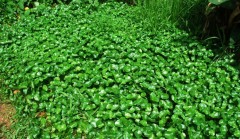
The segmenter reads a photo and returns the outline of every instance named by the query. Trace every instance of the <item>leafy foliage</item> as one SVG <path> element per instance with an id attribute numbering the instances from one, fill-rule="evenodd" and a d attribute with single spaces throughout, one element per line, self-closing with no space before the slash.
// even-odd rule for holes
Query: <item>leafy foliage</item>
<path id="1" fill-rule="evenodd" d="M 39 138 L 78 138 L 82 137 L 93 138 L 187 138 L 202 138 L 206 137 L 213 138 L 240 138 L 239 115 L 240 87 L 239 72 L 230 66 L 232 58 L 224 58 L 212 63 L 213 54 L 210 50 L 206 50 L 203 46 L 185 32 L 178 30 L 173 26 L 160 30 L 156 33 L 145 31 L 141 22 L 137 22 L 136 15 L 132 14 L 139 9 L 116 3 L 107 3 L 95 7 L 82 5 L 75 2 L 68 6 L 61 5 L 51 8 L 42 5 L 24 12 L 25 16 L 11 26 L 1 24 L 0 39 L 0 73 L 2 74 L 7 91 L 17 107 L 19 122 L 15 125 L 18 132 L 18 137 Z"/>
<path id="2" fill-rule="evenodd" d="M 40 4 L 49 5 L 47 6 L 52 6 L 56 4 L 60 4 L 64 3 L 67 4 L 71 2 L 73 0 L 0 0 L 1 5 L 0 6 L 0 24 L 11 24 L 19 19 L 21 14 L 23 13 L 26 7 L 30 7 L 32 8 L 38 6 Z"/>

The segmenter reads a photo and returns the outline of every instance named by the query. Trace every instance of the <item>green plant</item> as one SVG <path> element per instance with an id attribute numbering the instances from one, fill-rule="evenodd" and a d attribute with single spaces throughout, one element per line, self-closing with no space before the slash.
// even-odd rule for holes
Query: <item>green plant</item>
<path id="1" fill-rule="evenodd" d="M 58 5 L 54 8 L 40 6 L 29 11 L 25 16 L 12 26 L 2 25 L 0 29 L 0 42 L 9 42 L 0 45 L 0 72 L 3 73 L 4 85 L 9 96 L 17 108 L 18 121 L 15 126 L 16 131 L 15 135 L 20 138 L 146 138 L 239 138 L 239 110 L 240 88 L 239 71 L 230 66 L 232 62 L 232 57 L 225 57 L 212 63 L 213 52 L 191 37 L 185 32 L 170 24 L 168 28 L 163 28 L 157 32 L 144 30 L 144 26 L 141 22 L 137 22 L 137 15 L 132 13 L 137 12 L 140 8 L 112 2 L 99 5 L 95 11 L 88 6 L 74 2 L 69 5 Z"/>
<path id="2" fill-rule="evenodd" d="M 136 1 L 141 8 L 141 10 L 139 14 L 141 18 L 147 20 L 143 23 L 145 23 L 147 28 L 155 30 L 159 30 L 162 26 L 169 23 L 173 24 L 177 24 L 180 27 L 191 32 L 195 35 L 195 34 L 199 34 L 199 28 L 202 28 L 202 22 L 203 24 L 204 20 L 203 12 L 204 14 L 204 9 L 202 5 L 206 5 L 206 0 L 202 1 L 203 0 L 196 0 L 192 1 L 188 0 L 177 0 L 173 1 L 173 0 L 169 1 L 165 0 L 147 0 L 145 1 L 141 0 Z M 197 16 L 199 18 L 193 18 Z"/>
<path id="3" fill-rule="evenodd" d="M 23 4 L 24 0 L 16 1 L 0 0 L 0 24 L 9 24 L 17 20 L 18 16 L 20 12 L 20 10 L 21 10 L 25 9 L 23 8 Z"/>
<path id="4" fill-rule="evenodd" d="M 0 0 L 1 5 L 0 6 L 0 24 L 11 24 L 16 21 L 20 18 L 22 13 L 24 13 L 24 8 L 27 7 L 33 8 L 34 7 L 39 6 L 37 5 L 42 4 L 50 6 L 54 6 L 56 4 L 68 4 L 73 0 L 9 0 Z"/>

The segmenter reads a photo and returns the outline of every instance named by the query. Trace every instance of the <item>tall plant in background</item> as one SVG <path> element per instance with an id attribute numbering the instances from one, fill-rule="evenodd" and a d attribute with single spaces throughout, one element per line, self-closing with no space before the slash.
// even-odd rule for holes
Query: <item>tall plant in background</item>
<path id="1" fill-rule="evenodd" d="M 207 19 L 205 23 L 204 32 L 205 37 L 213 38 L 217 38 L 216 40 L 212 40 L 217 44 L 221 43 L 220 48 L 219 45 L 215 48 L 216 52 L 221 54 L 218 56 L 222 56 L 224 54 L 228 54 L 226 55 L 232 54 L 230 53 L 235 54 L 236 66 L 238 66 L 240 70 L 240 36 L 240 0 L 209 0 L 209 3 L 206 9 L 206 15 Z M 212 37 L 212 36 L 216 36 L 217 37 Z"/>
<path id="2" fill-rule="evenodd" d="M 203 17 L 204 10 L 205 8 L 201 5 L 205 5 L 207 2 L 207 0 L 136 0 L 138 5 L 141 7 L 140 17 L 144 19 L 146 19 L 146 23 L 145 23 L 147 27 L 153 29 L 157 29 L 164 25 L 168 24 L 169 23 L 175 23 L 182 27 L 192 30 L 199 28 L 199 27 L 195 25 L 201 25 L 202 22 L 204 22 Z"/>
<path id="3" fill-rule="evenodd" d="M 175 15 L 174 14 L 174 8 L 173 8 L 176 3 L 170 2 L 172 1 L 164 0 L 139 0 L 137 1 L 138 7 L 139 5 L 141 9 L 140 12 L 140 17 L 144 19 L 146 19 L 145 25 L 148 29 L 157 29 L 167 22 L 168 22 L 171 17 L 172 20 Z M 180 1 L 178 0 L 176 1 L 178 2 Z M 179 4 L 181 3 L 177 3 Z"/>

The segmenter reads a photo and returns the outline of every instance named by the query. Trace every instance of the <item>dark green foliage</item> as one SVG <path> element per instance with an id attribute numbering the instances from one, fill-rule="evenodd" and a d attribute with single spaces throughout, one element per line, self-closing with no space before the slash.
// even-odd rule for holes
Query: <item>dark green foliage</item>
<path id="1" fill-rule="evenodd" d="M 94 8 L 90 5 L 85 6 L 74 3 L 68 6 L 60 5 L 50 8 L 43 5 L 25 12 L 23 17 L 13 26 L 1 25 L 0 29 L 0 72 L 3 78 L 8 94 L 15 103 L 19 120 L 15 126 L 18 138 L 79 138 L 83 137 L 90 138 L 183 138 L 240 138 L 239 115 L 240 87 L 239 72 L 230 66 L 231 58 L 225 58 L 212 62 L 213 55 L 212 51 L 208 50 L 185 32 L 178 30 L 173 25 L 154 33 L 145 31 L 142 24 L 136 21 L 134 13 L 139 9 L 116 3 L 106 3 Z M 20 90 L 20 93 L 13 95 L 13 90 Z"/>
<path id="2" fill-rule="evenodd" d="M 24 0 L 17 1 L 13 0 L 0 0 L 0 24 L 9 24 L 17 20 L 18 16 L 20 12 L 20 11 L 24 9 Z"/>
<path id="3" fill-rule="evenodd" d="M 206 34 L 210 35 L 214 35 L 220 37 L 221 41 L 226 45 L 230 45 L 230 48 L 234 48 L 236 46 L 240 47 L 240 22 L 239 24 L 240 16 L 240 0 L 209 0 L 209 5 L 207 6 L 206 13 L 207 19 L 206 21 L 204 30 Z"/>
<path id="4" fill-rule="evenodd" d="M 228 54 L 230 53 L 234 53 L 236 61 L 237 61 L 235 65 L 239 67 L 240 59 L 240 22 L 239 24 L 240 16 L 240 1 L 238 0 L 209 0 L 209 3 L 206 9 L 205 14 L 207 18 L 205 23 L 204 30 L 204 37 L 209 37 L 211 41 L 216 43 L 215 47 L 212 48 L 216 50 L 217 54 L 219 52 L 221 56 L 224 53 Z"/>

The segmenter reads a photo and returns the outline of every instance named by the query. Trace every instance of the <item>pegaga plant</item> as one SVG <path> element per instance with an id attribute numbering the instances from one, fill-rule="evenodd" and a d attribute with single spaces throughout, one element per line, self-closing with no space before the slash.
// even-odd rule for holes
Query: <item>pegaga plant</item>
<path id="1" fill-rule="evenodd" d="M 11 42 L 0 44 L 0 78 L 4 81 L 0 85 L 4 87 L 0 94 L 5 94 L 13 101 L 17 111 L 16 116 L 18 122 L 14 126 L 16 138 L 41 139 L 61 138 L 74 139 L 85 138 L 89 139 L 120 138 L 126 139 L 139 138 L 145 138 L 156 139 L 160 138 L 173 139 L 178 138 L 182 139 L 187 138 L 193 139 L 204 138 L 231 139 L 240 138 L 240 122 L 239 118 L 240 86 L 239 72 L 230 65 L 232 59 L 226 57 L 213 62 L 214 54 L 187 33 L 180 30 L 172 25 L 167 28 L 162 28 L 157 32 L 148 31 L 144 30 L 144 24 L 136 21 L 137 14 L 131 14 L 140 9 L 115 2 L 100 4 L 94 11 L 79 0 L 67 5 L 59 4 L 54 8 L 39 6 L 30 10 L 29 16 L 23 16 L 17 23 L 10 26 L 5 24 L 0 27 L 0 42 Z"/>
<path id="2" fill-rule="evenodd" d="M 18 20 L 19 14 L 22 10 L 23 12 L 24 6 L 24 0 L 20 0 L 18 1 L 14 0 L 12 1 L 4 0 L 0 0 L 0 24 L 8 24 L 14 21 L 16 21 L 17 18 Z"/>
<path id="3" fill-rule="evenodd" d="M 57 4 L 68 4 L 73 1 L 71 0 L 0 0 L 0 24 L 10 24 L 19 19 L 21 14 L 25 12 L 24 11 L 26 7 L 29 8 L 37 7 L 39 4 L 43 4 L 49 6 L 54 6 Z"/>
<path id="4" fill-rule="evenodd" d="M 238 48 L 235 46 L 239 46 L 240 36 L 239 31 L 240 33 L 240 0 L 209 0 L 209 3 L 206 9 L 205 13 L 207 17 L 207 19 L 205 23 L 204 32 L 205 35 L 212 35 L 213 32 L 220 31 L 221 33 L 222 43 L 226 44 L 232 48 Z"/>

